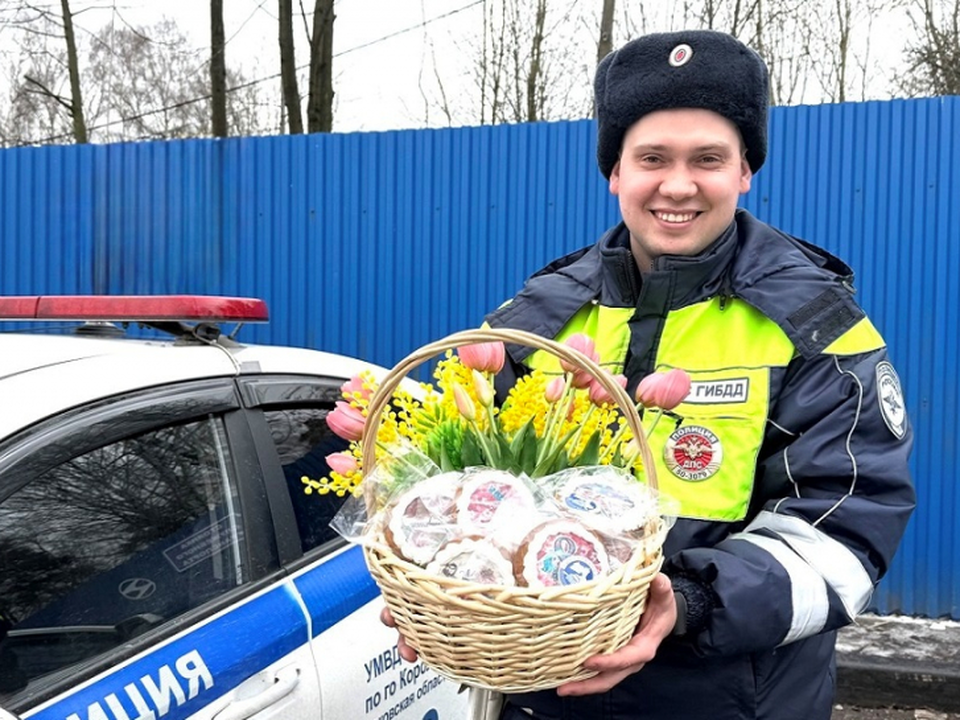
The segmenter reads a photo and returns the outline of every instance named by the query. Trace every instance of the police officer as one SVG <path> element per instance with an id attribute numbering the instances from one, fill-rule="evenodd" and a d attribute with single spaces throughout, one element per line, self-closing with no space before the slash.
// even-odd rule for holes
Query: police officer
<path id="1" fill-rule="evenodd" d="M 651 371 L 681 366 L 693 377 L 692 391 L 678 409 L 680 425 L 659 424 L 652 439 L 661 490 L 680 502 L 680 517 L 666 540 L 664 574 L 652 586 L 650 605 L 632 641 L 617 653 L 587 661 L 600 675 L 550 691 L 509 697 L 503 718 L 828 720 L 833 700 L 835 631 L 867 607 L 872 589 L 889 565 L 915 502 L 907 464 L 912 439 L 899 382 L 881 337 L 853 298 L 851 268 L 829 253 L 767 225 L 736 206 L 767 154 L 768 74 L 760 56 L 729 35 L 707 30 L 645 35 L 603 59 L 595 76 L 599 167 L 618 199 L 623 221 L 592 246 L 555 262 L 529 280 L 511 303 L 487 316 L 489 326 L 518 328 L 560 338 L 585 330 L 595 337 L 603 362 L 626 373 L 631 389 Z M 512 346 L 513 369 L 549 364 L 549 358 Z"/>
<path id="2" fill-rule="evenodd" d="M 530 278 L 511 302 L 486 317 L 488 325 L 532 331 L 559 339 L 584 331 L 595 339 L 603 364 L 627 375 L 630 390 L 649 372 L 678 366 L 693 378 L 690 394 L 676 409 L 680 423 L 658 423 L 651 439 L 660 489 L 679 502 L 679 517 L 666 540 L 664 572 L 652 582 L 647 609 L 633 638 L 622 650 L 586 661 L 599 675 L 552 690 L 506 697 L 502 720 L 557 719 L 605 720 L 829 720 L 835 677 L 835 632 L 868 606 L 873 587 L 887 570 L 915 502 L 907 464 L 912 437 L 899 382 L 882 338 L 853 298 L 851 268 L 830 253 L 769 226 L 736 207 L 767 155 L 768 73 L 758 55 L 731 36 L 708 30 L 640 36 L 604 58 L 595 78 L 599 168 L 619 202 L 622 220 L 591 246 L 556 261 Z M 556 361 L 542 352 L 509 345 L 510 366 L 515 374 Z"/>

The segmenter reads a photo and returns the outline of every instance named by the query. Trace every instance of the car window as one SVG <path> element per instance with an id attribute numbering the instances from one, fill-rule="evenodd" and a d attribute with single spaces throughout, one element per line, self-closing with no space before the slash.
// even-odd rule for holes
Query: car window
<path id="1" fill-rule="evenodd" d="M 212 414 L 203 419 L 165 426 L 83 452 L 18 482 L 18 488 L 0 500 L 0 701 L 12 706 L 34 682 L 68 675 L 78 664 L 96 658 L 139 635 L 205 603 L 246 581 L 244 539 L 222 417 Z"/>
<path id="2" fill-rule="evenodd" d="M 348 443 L 334 434 L 327 425 L 326 417 L 330 409 L 315 407 L 265 409 L 264 415 L 279 456 L 291 501 L 293 505 L 302 548 L 306 552 L 340 536 L 328 525 L 346 499 L 332 494 L 305 494 L 302 477 L 318 478 L 326 476 L 329 471 L 325 456 L 346 449 Z"/>

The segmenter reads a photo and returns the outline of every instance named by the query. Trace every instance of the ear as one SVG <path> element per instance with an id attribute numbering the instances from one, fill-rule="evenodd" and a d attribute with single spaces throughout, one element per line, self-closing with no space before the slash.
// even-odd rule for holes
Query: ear
<path id="1" fill-rule="evenodd" d="M 740 194 L 745 194 L 751 189 L 752 171 L 745 157 L 741 157 L 741 167 L 740 186 L 739 188 Z"/>
<path id="2" fill-rule="evenodd" d="M 619 191 L 620 177 L 619 179 L 620 163 L 618 159 L 611 172 L 609 179 L 609 192 L 613 195 L 618 195 Z"/>

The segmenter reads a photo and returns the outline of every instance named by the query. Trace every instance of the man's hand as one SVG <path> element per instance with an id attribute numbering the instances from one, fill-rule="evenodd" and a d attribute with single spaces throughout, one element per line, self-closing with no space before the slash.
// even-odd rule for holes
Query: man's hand
<path id="1" fill-rule="evenodd" d="M 405 660 L 412 663 L 417 659 L 418 655 L 415 649 L 408 645 L 403 635 L 398 632 L 398 641 L 397 645 L 400 656 Z M 389 610 L 385 607 L 381 612 L 380 619 L 386 626 L 395 628 L 396 624 Z"/>
<path id="2" fill-rule="evenodd" d="M 661 641 L 672 632 L 677 620 L 676 602 L 670 581 L 666 575 L 658 574 L 651 583 L 645 609 L 635 634 L 625 646 L 610 654 L 598 655 L 588 658 L 584 665 L 588 669 L 600 671 L 595 677 L 562 685 L 557 690 L 558 695 L 569 696 L 594 694 L 608 691 L 629 675 L 637 672 L 654 657 Z"/>

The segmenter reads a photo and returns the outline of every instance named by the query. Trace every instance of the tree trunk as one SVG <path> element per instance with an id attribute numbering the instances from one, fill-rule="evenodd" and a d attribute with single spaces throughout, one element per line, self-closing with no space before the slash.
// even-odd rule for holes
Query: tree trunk
<path id="1" fill-rule="evenodd" d="M 281 81 L 283 98 L 288 118 L 289 130 L 290 134 L 303 134 L 303 127 L 299 93 L 296 70 L 292 21 L 292 0 L 279 0 L 279 38 L 281 62 Z"/>
<path id="2" fill-rule="evenodd" d="M 842 0 L 836 0 L 835 5 L 837 15 L 839 35 L 839 42 L 837 50 L 837 88 L 836 101 L 842 103 L 846 101 L 847 70 L 851 30 L 852 12 L 849 2 Z"/>
<path id="3" fill-rule="evenodd" d="M 334 10 L 334 0 L 316 0 L 313 19 L 313 26 L 310 47 L 310 65 L 309 96 L 307 110 L 308 131 L 312 133 L 317 132 L 331 132 L 333 121 L 333 101 L 334 95 L 332 78 L 333 74 L 332 61 L 333 34 L 335 17 Z"/>
<path id="4" fill-rule="evenodd" d="M 536 12 L 535 29 L 531 44 L 531 57 L 526 79 L 526 97 L 527 105 L 526 122 L 536 122 L 542 118 L 543 101 L 542 84 L 544 52 L 543 47 L 545 36 L 546 0 L 538 0 Z"/>
<path id="5" fill-rule="evenodd" d="M 64 24 L 64 32 L 67 46 L 68 66 L 71 90 L 71 112 L 75 142 L 79 144 L 84 144 L 88 143 L 87 131 L 83 109 L 78 59 L 73 24 L 73 19 L 68 0 L 61 0 L 61 6 Z"/>
<path id="6" fill-rule="evenodd" d="M 615 0 L 604 0 L 603 5 L 597 53 L 597 64 L 612 51 L 612 45 L 613 25 L 615 9 Z"/>
<path id="7" fill-rule="evenodd" d="M 226 137 L 228 133 L 226 105 L 226 76 L 225 53 L 225 38 L 223 16 L 223 0 L 211 0 L 211 94 L 212 136 L 217 137 Z"/>
<path id="8" fill-rule="evenodd" d="M 603 4 L 599 37 L 597 49 L 597 65 L 612 51 L 612 45 L 613 25 L 615 9 L 615 0 L 604 0 Z M 593 110 L 594 117 L 596 114 L 596 104 L 594 99 Z"/>

